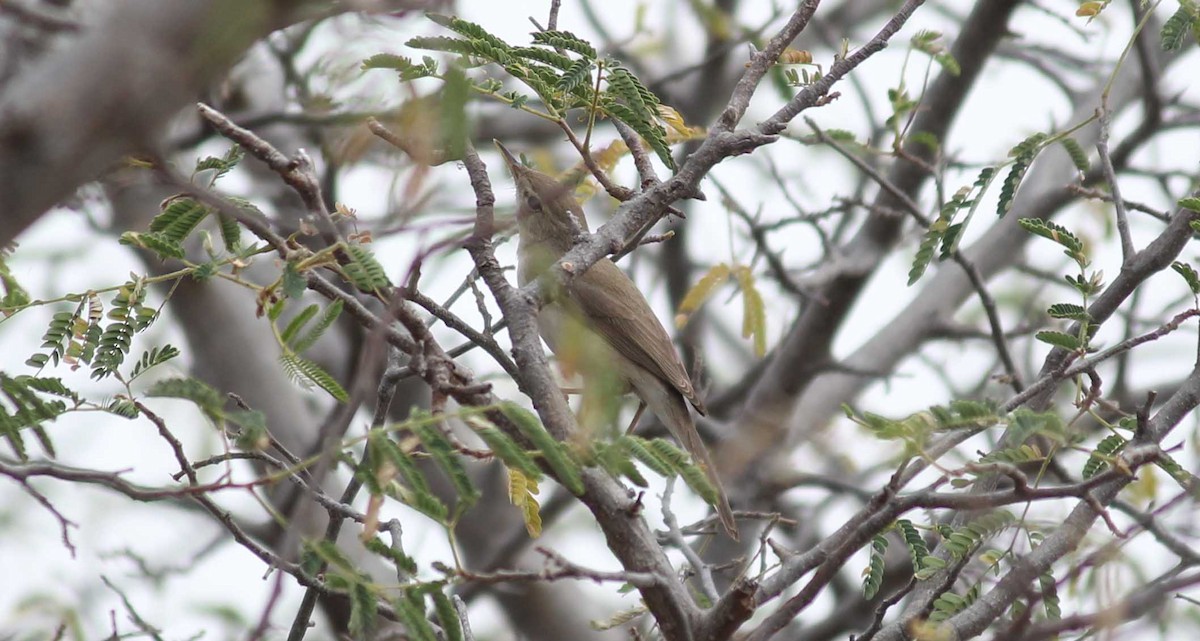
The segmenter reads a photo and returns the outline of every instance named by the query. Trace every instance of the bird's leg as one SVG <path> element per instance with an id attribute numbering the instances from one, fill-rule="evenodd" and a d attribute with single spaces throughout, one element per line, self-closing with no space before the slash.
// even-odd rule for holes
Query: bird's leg
<path id="1" fill-rule="evenodd" d="M 639 400 L 639 405 L 626 431 L 626 435 L 632 434 L 636 427 L 642 415 L 646 408 L 646 402 Z"/>

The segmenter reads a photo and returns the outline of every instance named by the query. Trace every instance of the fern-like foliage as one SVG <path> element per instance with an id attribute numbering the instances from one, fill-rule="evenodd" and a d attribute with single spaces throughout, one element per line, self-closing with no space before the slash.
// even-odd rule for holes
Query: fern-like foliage
<path id="1" fill-rule="evenodd" d="M 918 571 L 923 565 L 925 560 L 929 555 L 929 550 L 922 536 L 915 526 L 909 521 L 905 519 L 899 519 L 895 524 L 895 528 L 904 541 L 909 553 L 909 557 L 915 571 Z"/>
<path id="2" fill-rule="evenodd" d="M 32 299 L 13 274 L 9 268 L 6 261 L 7 255 L 3 248 L 0 248 L 0 284 L 3 294 L 0 298 L 0 317 L 7 317 L 24 308 L 31 303 Z"/>
<path id="3" fill-rule="evenodd" d="M 982 582 L 977 582 L 965 593 L 961 595 L 948 591 L 941 594 L 934 600 L 929 617 L 929 621 L 936 624 L 944 621 L 961 611 L 965 609 L 977 600 L 982 590 Z"/>
<path id="4" fill-rule="evenodd" d="M 565 447 L 549 433 L 534 414 L 514 403 L 507 402 L 500 404 L 500 410 L 540 452 L 544 461 L 563 485 L 574 494 L 578 496 L 583 494 L 584 488 L 580 468 Z"/>
<path id="5" fill-rule="evenodd" d="M 938 218 L 932 222 L 926 231 L 909 272 L 908 285 L 915 284 L 924 274 L 935 256 L 940 260 L 947 260 L 957 248 L 962 233 L 977 210 L 984 193 L 992 181 L 996 173 L 996 167 L 984 167 L 972 185 L 961 188 L 940 208 Z M 959 213 L 965 210 L 967 214 L 962 221 L 956 222 Z"/>
<path id="6" fill-rule="evenodd" d="M 382 430 L 372 430 L 368 437 L 366 454 L 362 463 L 356 470 L 356 475 L 374 496 L 380 496 L 393 493 L 392 482 L 397 476 L 404 481 L 404 488 L 398 492 L 401 500 L 439 523 L 445 523 L 449 514 L 447 506 L 431 492 L 429 485 L 412 460 L 392 439 L 388 433 Z"/>
<path id="7" fill-rule="evenodd" d="M 997 212 L 1001 218 L 1011 210 L 1019 186 L 1033 161 L 1042 148 L 1044 143 L 1048 136 L 1043 133 L 1038 133 L 1029 137 L 1014 147 L 1009 153 L 1013 158 L 1012 164 L 1001 188 Z"/>
<path id="8" fill-rule="evenodd" d="M 237 166 L 244 157 L 244 151 L 239 145 L 234 144 L 220 157 L 209 156 L 198 160 L 193 171 L 193 176 L 205 171 L 215 171 L 209 181 L 210 185 L 214 184 Z"/>
<path id="9" fill-rule="evenodd" d="M 1019 225 L 1026 231 L 1050 240 L 1058 244 L 1064 248 L 1064 253 L 1083 267 L 1089 263 L 1083 243 L 1078 237 L 1065 228 L 1052 222 L 1034 218 L 1023 218 L 1018 221 Z"/>
<path id="10" fill-rule="evenodd" d="M 1197 273 L 1196 269 L 1189 264 L 1179 261 L 1172 262 L 1172 269 L 1182 277 L 1188 286 L 1193 296 L 1200 296 L 1200 274 Z"/>
<path id="11" fill-rule="evenodd" d="M 1103 471 L 1109 467 L 1109 462 L 1113 460 L 1119 451 L 1124 448 L 1127 442 L 1125 438 L 1117 434 L 1110 434 L 1099 442 L 1086 462 L 1082 472 L 1082 478 L 1088 479 Z"/>
<path id="12" fill-rule="evenodd" d="M 287 346 L 296 353 L 303 353 L 319 340 L 330 327 L 336 322 L 343 310 L 344 304 L 340 299 L 327 306 L 317 322 L 302 334 L 300 332 L 319 310 L 317 305 L 311 305 L 289 323 L 282 336 Z"/>
<path id="13" fill-rule="evenodd" d="M 930 436 L 937 432 L 968 429 L 975 430 L 1005 424 L 1007 418 L 998 414 L 994 404 L 974 401 L 956 401 L 946 406 L 935 406 L 902 419 L 894 419 L 868 412 L 858 414 L 847 405 L 843 405 L 843 410 L 848 418 L 866 429 L 878 438 L 885 440 L 899 440 L 906 444 L 905 454 L 918 454 Z"/>
<path id="14" fill-rule="evenodd" d="M 405 553 L 398 545 L 388 545 L 377 537 L 373 537 L 365 541 L 365 547 L 371 552 L 392 562 L 401 573 L 411 575 L 416 574 L 418 570 L 418 566 L 416 561 Z"/>
<path id="15" fill-rule="evenodd" d="M 130 380 L 134 379 L 143 374 L 150 369 L 166 362 L 176 357 L 180 354 L 179 350 L 168 344 L 161 347 L 155 347 L 143 353 L 141 358 L 135 366 L 130 376 Z"/>
<path id="16" fill-rule="evenodd" d="M 426 412 L 414 412 L 409 419 L 410 429 L 416 435 L 442 471 L 448 476 L 458 496 L 456 512 L 461 513 L 475 504 L 480 497 L 480 492 L 473 484 L 464 466 L 453 445 L 442 431 L 436 426 L 432 416 Z"/>
<path id="17" fill-rule="evenodd" d="M 888 545 L 888 539 L 882 534 L 878 534 L 873 537 L 869 553 L 868 565 L 863 574 L 863 597 L 869 601 L 876 597 L 882 585 L 885 567 L 885 555 Z"/>
<path id="18" fill-rule="evenodd" d="M 927 554 L 920 560 L 920 568 L 913 574 L 918 581 L 928 579 L 947 566 L 946 556 L 955 561 L 961 560 L 974 552 L 978 547 L 1004 529 L 1014 524 L 1017 520 L 1012 514 L 1004 510 L 996 510 L 976 518 L 961 528 L 953 529 L 948 526 L 939 526 L 938 530 L 942 536 L 942 549 L 946 553 L 941 556 Z"/>
<path id="19" fill-rule="evenodd" d="M 390 279 L 386 276 L 386 271 L 370 251 L 360 244 L 352 244 L 344 246 L 348 258 L 342 267 L 347 278 L 355 287 L 365 292 L 380 292 L 388 290 L 391 286 Z"/>
<path id="20" fill-rule="evenodd" d="M 147 390 L 146 395 L 152 397 L 163 397 L 184 399 L 192 402 L 209 418 L 215 423 L 220 424 L 223 419 L 224 399 L 219 391 L 203 382 L 192 378 L 172 378 L 156 382 Z"/>
<path id="21" fill-rule="evenodd" d="M 594 46 L 572 33 L 560 30 L 534 32 L 531 46 L 517 46 L 506 42 L 480 25 L 456 17 L 431 15 L 430 19 L 453 33 L 458 37 L 421 37 L 410 39 L 406 44 L 411 47 L 457 54 L 464 57 L 468 66 L 482 62 L 495 64 L 531 90 L 547 109 L 550 118 L 560 118 L 564 111 L 576 108 L 597 109 L 599 114 L 625 123 L 642 137 L 665 165 L 673 170 L 675 166 L 659 110 L 660 101 L 631 71 L 614 58 L 600 58 Z M 382 54 L 366 59 L 362 67 L 397 69 L 404 80 L 436 74 L 435 66 L 427 62 L 420 65 L 402 56 Z M 501 93 L 501 84 L 486 80 L 475 85 L 482 92 L 500 97 L 515 107 L 525 107 L 530 97 L 514 92 Z M 607 82 L 598 95 L 595 81 L 601 78 Z"/>
<path id="22" fill-rule="evenodd" d="M 149 233 L 127 232 L 120 237 L 120 243 L 153 251 L 160 259 L 182 259 L 185 254 L 182 244 L 187 238 L 212 211 L 210 207 L 188 196 L 177 196 L 164 201 L 161 212 L 151 221 Z M 231 229 L 224 233 L 234 234 Z M 217 176 L 224 174 L 219 169 Z"/>
<path id="23" fill-rule="evenodd" d="M 541 470 L 531 456 L 509 436 L 500 430 L 487 418 L 478 414 L 468 414 L 464 416 L 466 422 L 484 442 L 495 456 L 510 470 L 517 470 L 526 477 L 536 482 L 541 480 L 543 476 Z"/>
<path id="24" fill-rule="evenodd" d="M 1181 49 L 1190 34 L 1194 38 L 1200 40 L 1200 5 L 1193 0 L 1184 0 L 1179 3 L 1179 8 L 1164 22 L 1160 33 L 1161 45 L 1164 50 L 1173 51 Z"/>
<path id="25" fill-rule="evenodd" d="M 1078 142 L 1074 138 L 1068 137 L 1064 137 L 1060 142 L 1068 154 L 1077 170 L 1082 174 L 1086 174 L 1090 168 L 1090 163 L 1086 153 Z"/>
<path id="26" fill-rule="evenodd" d="M 63 385 L 59 379 L 40 379 L 28 376 L 14 377 L 0 372 L 0 394 L 7 403 L 0 402 L 0 434 L 8 443 L 14 455 L 23 462 L 29 459 L 23 432 L 27 430 L 32 433 L 45 453 L 51 457 L 55 456 L 55 448 L 42 424 L 52 421 L 69 410 L 68 404 L 63 399 L 69 399 L 78 405 L 78 397 Z"/>
<path id="27" fill-rule="evenodd" d="M 648 487 L 648 482 L 638 469 L 636 465 L 627 439 L 618 439 L 610 443 L 602 446 L 597 457 L 598 463 L 615 476 L 627 478 L 635 485 L 643 488 Z"/>
<path id="28" fill-rule="evenodd" d="M 327 372 L 315 362 L 293 353 L 285 353 L 280 356 L 279 360 L 286 374 L 296 383 L 307 388 L 314 386 L 318 387 L 340 402 L 345 402 L 348 398 L 348 394 L 332 375 Z"/>
<path id="29" fill-rule="evenodd" d="M 127 283 L 119 289 L 111 304 L 107 317 L 110 321 L 97 338 L 94 345 L 89 345 L 79 351 L 79 360 L 92 365 L 91 377 L 98 380 L 114 374 L 124 361 L 125 357 L 129 352 L 134 335 L 150 326 L 157 317 L 157 311 L 143 305 L 146 293 L 144 284 L 141 280 Z M 82 338 L 89 341 L 95 336 L 95 331 L 82 333 Z"/>

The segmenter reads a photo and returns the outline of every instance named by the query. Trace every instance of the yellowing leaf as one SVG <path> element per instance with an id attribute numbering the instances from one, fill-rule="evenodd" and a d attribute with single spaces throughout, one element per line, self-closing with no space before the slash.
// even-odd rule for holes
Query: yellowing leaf
<path id="1" fill-rule="evenodd" d="M 521 510 L 527 531 L 531 538 L 538 538 L 542 531 L 542 523 L 539 511 L 540 506 L 534 496 L 540 492 L 537 482 L 514 469 L 508 468 L 509 480 L 509 493 L 511 502 Z"/>
<path id="2" fill-rule="evenodd" d="M 765 306 L 761 293 L 757 290 L 753 274 L 748 266 L 739 266 L 734 269 L 734 274 L 742 290 L 743 296 L 743 338 L 753 337 L 754 352 L 756 356 L 761 357 L 765 355 L 766 347 L 766 329 Z"/>
<path id="3" fill-rule="evenodd" d="M 1129 485 L 1127 491 L 1136 502 L 1143 505 L 1149 504 L 1157 498 L 1158 484 L 1156 470 L 1153 466 L 1144 466 L 1137 471 L 1137 480 L 1133 483 Z"/>
<path id="4" fill-rule="evenodd" d="M 624 141 L 620 139 L 615 139 L 606 147 L 599 150 L 593 151 L 593 157 L 599 167 L 603 170 L 607 172 L 611 171 L 619 160 L 628 152 L 628 148 Z"/>
<path id="5" fill-rule="evenodd" d="M 721 263 L 714 266 L 690 289 L 681 303 L 675 320 L 678 328 L 685 325 L 690 314 L 696 311 L 714 293 L 717 288 L 728 280 L 731 270 L 727 264 Z"/>
<path id="6" fill-rule="evenodd" d="M 778 64 L 811 64 L 813 60 L 811 52 L 804 50 L 799 50 L 789 47 L 782 52 L 778 58 Z"/>
<path id="7" fill-rule="evenodd" d="M 1105 3 L 1097 1 L 1089 1 L 1081 4 L 1077 9 L 1076 16 L 1081 17 L 1087 17 L 1092 18 L 1096 16 L 1104 9 Z"/>
<path id="8" fill-rule="evenodd" d="M 686 135 L 690 132 L 690 129 L 684 120 L 683 116 L 674 108 L 664 104 L 660 104 L 657 108 L 660 119 L 676 131 Z"/>

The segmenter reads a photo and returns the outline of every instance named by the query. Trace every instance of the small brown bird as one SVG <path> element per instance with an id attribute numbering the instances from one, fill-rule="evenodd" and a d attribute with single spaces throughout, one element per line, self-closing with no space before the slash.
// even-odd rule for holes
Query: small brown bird
<path id="1" fill-rule="evenodd" d="M 688 402 L 702 415 L 707 412 L 664 327 L 634 283 L 609 258 L 603 258 L 572 280 L 565 295 L 556 296 L 538 313 L 540 335 L 560 358 L 583 342 L 599 349 L 588 349 L 588 358 L 604 358 L 609 371 L 615 370 L 624 393 L 632 390 L 647 408 L 658 416 L 706 473 L 718 493 L 717 510 L 723 527 L 732 538 L 738 539 L 737 526 L 722 485 L 688 409 Z M 584 212 L 569 188 L 547 175 L 524 166 L 501 144 L 496 142 L 515 180 L 518 198 L 518 281 L 522 286 L 537 279 L 572 247 L 575 236 L 588 229 Z"/>

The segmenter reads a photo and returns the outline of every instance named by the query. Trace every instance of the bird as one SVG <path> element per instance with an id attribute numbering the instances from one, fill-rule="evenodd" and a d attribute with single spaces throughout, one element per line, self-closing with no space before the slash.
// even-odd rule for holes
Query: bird
<path id="1" fill-rule="evenodd" d="M 703 470 L 718 493 L 715 507 L 725 532 L 736 541 L 739 530 L 721 482 L 687 405 L 706 415 L 706 409 L 664 327 L 632 280 L 606 256 L 570 281 L 565 292 L 549 292 L 548 302 L 538 313 L 539 335 L 562 361 L 564 354 L 573 352 L 594 361 L 582 372 L 613 372 L 619 395 L 631 391 L 642 401 L 634 422 L 646 407 L 657 416 Z M 512 175 L 517 191 L 518 262 L 517 273 L 521 287 L 540 278 L 571 248 L 577 238 L 588 231 L 586 217 L 571 188 L 548 175 L 523 165 L 501 142 L 494 141 Z"/>

